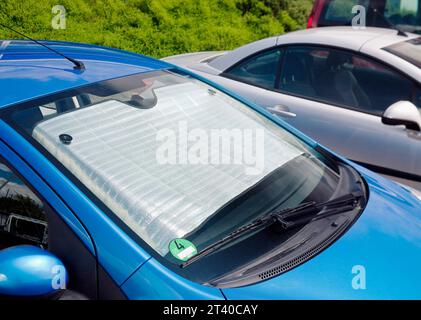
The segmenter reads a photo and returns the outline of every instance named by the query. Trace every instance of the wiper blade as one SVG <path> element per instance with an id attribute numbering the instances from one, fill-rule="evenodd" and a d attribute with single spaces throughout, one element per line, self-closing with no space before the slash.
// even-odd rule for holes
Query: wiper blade
<path id="1" fill-rule="evenodd" d="M 319 220 L 332 215 L 353 210 L 362 196 L 362 193 L 350 193 L 328 201 L 320 203 L 315 202 L 311 202 L 292 209 L 286 209 L 270 213 L 266 219 L 271 218 L 281 225 L 285 229 L 289 229 L 315 220 Z M 316 214 L 323 210 L 326 210 L 321 214 Z"/>
<path id="2" fill-rule="evenodd" d="M 284 230 L 286 230 L 311 222 L 341 213 L 351 211 L 355 208 L 363 194 L 360 192 L 356 193 L 352 193 L 324 202 L 319 203 L 315 202 L 310 202 L 304 203 L 294 208 L 275 210 L 261 218 L 257 219 L 250 223 L 234 231 L 218 241 L 206 247 L 197 254 L 184 263 L 180 265 L 181 269 L 187 267 L 193 263 L 210 254 L 244 235 L 257 230 L 268 227 L 274 224 L 280 224 Z M 321 214 L 316 214 L 323 210 L 326 210 Z"/>

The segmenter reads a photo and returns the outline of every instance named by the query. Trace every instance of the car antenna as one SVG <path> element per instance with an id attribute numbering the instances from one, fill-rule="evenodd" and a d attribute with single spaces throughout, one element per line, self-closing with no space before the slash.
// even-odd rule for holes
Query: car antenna
<path id="1" fill-rule="evenodd" d="M 74 64 L 74 69 L 78 70 L 82 70 L 82 71 L 86 69 L 84 63 L 78 60 L 69 57 L 50 47 L 26 35 L 8 26 L 1 23 L 0 22 L 0 26 L 1 26 L 12 31 L 16 33 L 45 48 L 61 56 L 67 60 Z"/>
<path id="2" fill-rule="evenodd" d="M 390 21 L 390 19 L 385 16 L 385 15 L 381 13 L 376 9 L 373 10 L 375 14 L 376 15 L 381 18 L 388 24 L 390 28 L 395 30 L 399 33 L 396 34 L 399 36 L 408 37 L 407 33 Z"/>

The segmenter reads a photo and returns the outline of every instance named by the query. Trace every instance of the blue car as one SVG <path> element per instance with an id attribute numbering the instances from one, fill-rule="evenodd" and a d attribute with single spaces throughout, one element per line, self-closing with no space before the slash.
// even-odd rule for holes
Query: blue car
<path id="1" fill-rule="evenodd" d="M 0 49 L 0 297 L 12 298 L 85 299 L 421 299 L 421 193 L 385 179 L 335 154 L 260 107 L 192 73 L 164 62 L 133 53 L 102 47 L 62 42 L 42 42 L 62 55 L 31 41 L 2 41 Z"/>

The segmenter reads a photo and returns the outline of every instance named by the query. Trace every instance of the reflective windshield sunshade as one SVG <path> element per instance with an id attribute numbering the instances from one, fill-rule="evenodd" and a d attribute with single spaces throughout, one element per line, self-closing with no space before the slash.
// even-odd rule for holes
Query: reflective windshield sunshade
<path id="1" fill-rule="evenodd" d="M 283 135 L 269 129 L 272 121 L 255 116 L 254 112 L 247 112 L 239 102 L 196 82 L 187 82 L 152 89 L 157 101 L 152 108 L 141 108 L 113 99 L 63 113 L 39 122 L 33 130 L 32 136 L 70 171 L 126 224 L 155 250 L 164 256 L 168 253 L 168 246 L 172 239 L 181 238 L 197 229 L 219 209 L 283 165 L 303 154 L 303 150 L 288 142 Z M 244 134 L 241 144 L 262 160 L 262 166 L 255 166 L 238 162 L 235 152 L 231 150 L 224 154 L 224 148 L 216 148 L 209 143 L 208 159 L 226 159 L 220 163 L 211 161 L 196 164 L 180 161 L 183 147 L 192 147 L 196 142 L 186 139 L 188 146 L 183 146 L 182 128 L 188 128 L 188 132 L 207 133 L 210 137 L 212 130 L 219 129 L 243 133 L 249 130 L 251 139 L 247 142 Z M 176 163 L 162 163 L 157 156 L 165 143 L 175 143 Z M 175 139 L 164 141 L 158 137 L 163 133 L 168 136 L 173 131 Z M 263 134 L 264 140 L 257 139 L 259 129 Z M 63 135 L 68 135 L 67 140 L 63 140 Z M 222 157 L 216 154 L 222 150 Z"/>

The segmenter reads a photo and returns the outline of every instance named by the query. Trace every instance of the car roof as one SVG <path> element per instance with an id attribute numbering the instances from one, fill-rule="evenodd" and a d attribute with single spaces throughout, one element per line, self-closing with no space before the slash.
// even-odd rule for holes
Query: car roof
<path id="1" fill-rule="evenodd" d="M 74 65 L 66 59 L 31 41 L 21 40 L 2 40 L 0 44 L 0 86 L 2 90 L 0 97 L 0 108 L 46 95 L 104 80 L 126 76 L 132 74 L 170 68 L 170 65 L 162 61 L 141 55 L 121 50 L 91 45 L 58 41 L 39 41 L 74 59 L 80 60 L 86 65 L 86 70 L 82 71 L 73 69 Z"/>
<path id="2" fill-rule="evenodd" d="M 312 28 L 294 32 L 278 37 L 278 41 L 277 44 L 290 43 L 292 42 L 301 43 L 322 44 L 327 45 L 336 46 L 356 51 L 359 51 L 361 48 L 372 40 L 379 37 L 387 37 L 393 41 L 397 42 L 403 40 L 403 37 L 398 35 L 396 30 L 383 28 L 376 28 L 354 29 L 348 26 L 344 26 L 342 27 L 334 27 Z"/>
<path id="3" fill-rule="evenodd" d="M 418 36 L 410 33 L 408 38 L 398 35 L 398 31 L 391 29 L 375 28 L 369 27 L 362 29 L 354 29 L 351 27 L 324 27 L 322 28 L 315 28 L 302 30 L 293 32 L 278 36 L 265 39 L 251 43 L 229 52 L 215 59 L 209 63 L 210 66 L 219 70 L 224 71 L 231 66 L 254 53 L 279 45 L 288 44 L 317 44 L 338 47 L 356 51 L 361 51 L 363 47 L 370 46 L 376 46 L 376 48 L 370 48 L 376 50 L 386 46 Z M 373 41 L 381 37 L 382 41 Z"/>

